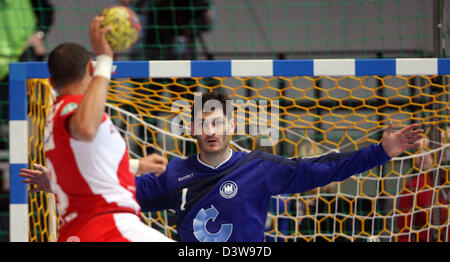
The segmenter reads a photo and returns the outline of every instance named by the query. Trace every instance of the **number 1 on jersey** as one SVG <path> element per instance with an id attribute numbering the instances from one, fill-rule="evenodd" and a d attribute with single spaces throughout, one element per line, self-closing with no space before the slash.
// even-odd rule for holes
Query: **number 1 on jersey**
<path id="1" fill-rule="evenodd" d="M 183 188 L 182 191 L 182 201 L 180 206 L 180 210 L 183 211 L 185 211 L 186 198 L 187 194 L 188 188 Z"/>

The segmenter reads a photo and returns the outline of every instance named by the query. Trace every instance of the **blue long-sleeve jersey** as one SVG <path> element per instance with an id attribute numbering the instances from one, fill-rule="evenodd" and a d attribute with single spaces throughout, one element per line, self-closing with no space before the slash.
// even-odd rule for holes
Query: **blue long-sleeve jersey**
<path id="1" fill-rule="evenodd" d="M 143 211 L 154 211 L 168 209 L 175 209 L 177 218 L 177 228 L 180 241 L 235 241 L 239 242 L 248 241 L 264 242 L 264 228 L 271 196 L 279 194 L 303 192 L 314 188 L 323 186 L 335 181 L 341 181 L 355 174 L 361 173 L 384 163 L 390 159 L 380 144 L 347 153 L 333 153 L 313 158 L 303 159 L 299 158 L 291 159 L 259 151 L 248 153 L 233 151 L 231 158 L 216 169 L 207 166 L 200 162 L 195 155 L 184 160 L 180 159 L 174 159 L 170 161 L 164 173 L 157 177 L 152 174 L 147 174 L 136 178 L 137 197 Z"/>

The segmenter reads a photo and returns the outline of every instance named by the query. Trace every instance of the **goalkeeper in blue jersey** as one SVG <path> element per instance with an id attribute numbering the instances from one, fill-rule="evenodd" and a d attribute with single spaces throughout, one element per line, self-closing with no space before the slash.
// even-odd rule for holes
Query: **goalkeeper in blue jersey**
<path id="1" fill-rule="evenodd" d="M 143 211 L 154 211 L 172 209 L 176 211 L 177 228 L 179 240 L 191 242 L 196 241 L 221 242 L 226 241 L 264 241 L 264 227 L 271 197 L 279 194 L 303 192 L 317 187 L 321 187 L 335 181 L 341 181 L 353 175 L 358 174 L 383 164 L 406 150 L 419 147 L 423 129 L 414 130 L 417 125 L 411 125 L 393 133 L 391 123 L 384 132 L 382 143 L 348 153 L 332 153 L 318 157 L 305 159 L 298 158 L 290 159 L 259 151 L 247 153 L 234 151 L 230 148 L 231 133 L 234 131 L 236 124 L 235 120 L 226 116 L 226 102 L 223 96 L 210 93 L 202 96 L 202 106 L 208 101 L 218 101 L 222 107 L 209 112 L 192 110 L 194 120 L 203 120 L 201 133 L 196 135 L 200 153 L 185 159 L 174 159 L 169 162 L 162 173 L 150 173 L 136 177 L 137 197 Z M 149 163 L 150 170 L 161 170 L 161 160 L 157 163 Z M 34 178 L 28 175 L 28 182 L 39 184 L 39 175 Z M 192 128 L 195 135 L 194 124 Z"/>
<path id="2" fill-rule="evenodd" d="M 168 209 L 176 209 L 177 229 L 181 241 L 264 241 L 264 228 L 271 196 L 279 194 L 303 192 L 314 188 L 323 186 L 335 181 L 340 181 L 380 165 L 408 149 L 420 147 L 418 140 L 422 137 L 423 130 L 414 130 L 416 125 L 409 126 L 395 133 L 391 132 L 393 125 L 389 125 L 383 135 L 383 142 L 351 153 L 333 153 L 314 158 L 303 159 L 299 158 L 291 159 L 259 151 L 247 153 L 233 151 L 230 147 L 231 134 L 236 126 L 234 119 L 226 118 L 226 103 L 224 97 L 210 93 L 202 96 L 203 105 L 210 100 L 218 100 L 223 107 L 209 112 L 198 112 L 193 114 L 193 120 L 203 119 L 203 132 L 196 136 L 200 153 L 184 160 L 176 159 L 170 161 L 164 173 L 157 177 L 150 173 L 136 178 L 137 197 L 143 211 L 152 211 Z"/>

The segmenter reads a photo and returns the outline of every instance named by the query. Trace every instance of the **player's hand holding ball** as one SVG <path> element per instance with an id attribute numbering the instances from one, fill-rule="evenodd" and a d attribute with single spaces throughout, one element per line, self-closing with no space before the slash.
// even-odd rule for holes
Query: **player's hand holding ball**
<path id="1" fill-rule="evenodd" d="M 89 33 L 91 41 L 91 44 L 96 55 L 106 55 L 112 58 L 113 58 L 114 53 L 112 48 L 106 39 L 106 36 L 107 32 L 111 30 L 113 28 L 111 26 L 101 27 L 101 24 L 104 19 L 104 17 L 100 16 L 96 16 L 92 21 Z"/>
<path id="2" fill-rule="evenodd" d="M 138 41 L 140 33 L 141 28 L 141 24 L 138 17 L 134 11 L 129 8 L 125 6 L 116 5 L 107 8 L 102 11 L 99 16 L 104 18 L 101 22 L 101 28 L 108 28 L 106 35 L 106 39 L 109 43 L 115 53 L 116 52 L 123 51 L 130 48 Z"/>

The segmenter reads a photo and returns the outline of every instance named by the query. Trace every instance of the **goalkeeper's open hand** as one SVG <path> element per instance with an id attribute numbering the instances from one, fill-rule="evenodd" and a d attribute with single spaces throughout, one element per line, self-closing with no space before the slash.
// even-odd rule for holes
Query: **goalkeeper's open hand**
<path id="1" fill-rule="evenodd" d="M 34 164 L 34 168 L 37 170 L 26 169 L 22 168 L 20 173 L 19 174 L 20 177 L 27 178 L 21 182 L 28 184 L 36 185 L 37 187 L 34 188 L 29 191 L 31 193 L 42 191 L 50 193 L 52 193 L 50 186 L 50 181 L 48 169 L 43 166 L 38 164 Z"/>
<path id="2" fill-rule="evenodd" d="M 419 125 L 413 124 L 408 126 L 392 134 L 392 123 L 391 121 L 383 134 L 382 146 L 385 151 L 389 157 L 397 157 L 405 151 L 409 149 L 417 148 L 421 146 L 420 140 L 423 138 L 423 129 L 414 129 Z"/>

